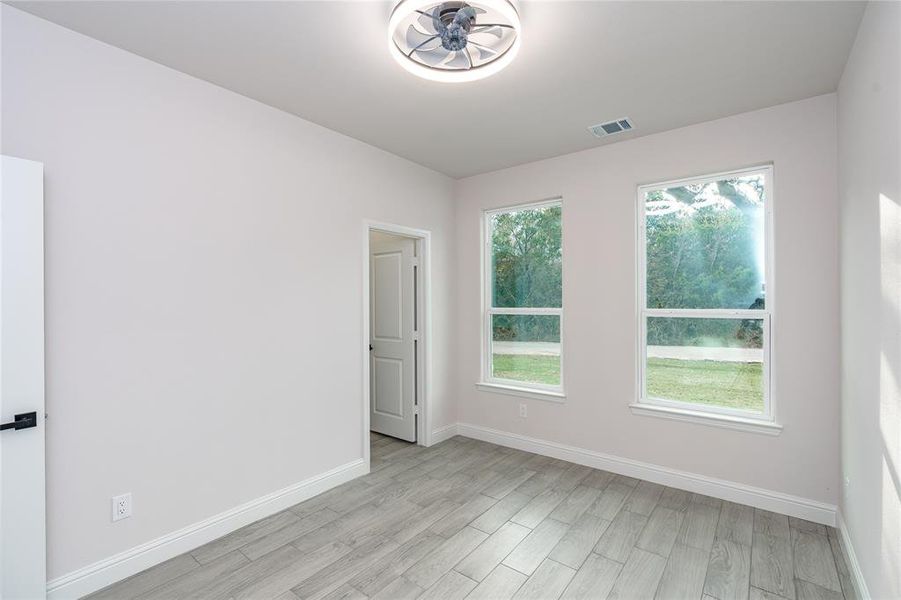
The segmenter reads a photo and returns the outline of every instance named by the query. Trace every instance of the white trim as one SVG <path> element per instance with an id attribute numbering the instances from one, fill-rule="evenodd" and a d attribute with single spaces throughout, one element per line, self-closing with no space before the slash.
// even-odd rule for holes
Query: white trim
<path id="1" fill-rule="evenodd" d="M 520 397 L 560 403 L 564 403 L 566 398 L 564 393 L 548 389 L 518 387 L 514 385 L 505 385 L 494 382 L 478 382 L 475 385 L 478 390 L 490 393 L 496 393 Z"/>
<path id="2" fill-rule="evenodd" d="M 431 410 L 432 307 L 431 298 L 431 231 L 366 219 L 363 223 L 362 316 L 362 340 L 361 344 L 363 379 L 362 408 L 363 412 L 362 427 L 362 451 L 367 467 L 370 463 L 370 354 L 368 349 L 370 342 L 370 297 L 369 293 L 370 245 L 370 231 L 377 231 L 412 238 L 418 242 L 419 252 L 418 260 L 421 285 L 420 296 L 416 302 L 421 302 L 419 314 L 423 324 L 420 348 L 421 348 L 419 380 L 421 392 L 418 405 L 417 434 L 417 444 L 427 447 L 432 445 Z"/>
<path id="3" fill-rule="evenodd" d="M 490 307 L 486 309 L 490 315 L 541 315 L 562 316 L 563 309 L 558 307 L 554 308 L 540 307 Z"/>
<path id="4" fill-rule="evenodd" d="M 48 599 L 79 598 L 218 538 L 239 528 L 271 515 L 369 472 L 368 466 L 361 458 L 282 489 L 250 501 L 214 516 L 49 581 L 47 587 Z"/>
<path id="5" fill-rule="evenodd" d="M 851 536 L 841 510 L 837 511 L 837 523 L 836 527 L 839 533 L 839 542 L 845 558 L 857 596 L 861 600 L 871 600 L 871 596 L 868 589 L 858 560 L 851 541 Z"/>
<path id="6" fill-rule="evenodd" d="M 773 370 L 773 323 L 775 311 L 773 210 L 774 202 L 774 168 L 771 163 L 735 170 L 650 184 L 639 185 L 636 189 L 636 323 L 637 327 L 636 380 L 637 400 L 630 405 L 635 414 L 659 416 L 667 414 L 669 418 L 712 424 L 725 421 L 721 416 L 730 415 L 740 422 L 757 421 L 759 425 L 756 430 L 773 430 L 778 419 L 775 398 L 775 382 Z M 656 309 L 647 307 L 646 276 L 647 255 L 645 197 L 648 192 L 691 184 L 704 184 L 728 178 L 760 173 L 764 174 L 764 284 L 766 303 L 764 310 L 708 309 Z M 717 407 L 698 404 L 687 410 L 673 404 L 689 404 L 650 397 L 647 392 L 645 372 L 647 363 L 647 319 L 653 317 L 676 318 L 734 318 L 763 320 L 763 413 L 757 414 L 722 406 Z M 746 427 L 733 427 L 735 429 L 751 430 Z M 647 409 L 647 412 L 639 412 L 635 409 Z M 655 413 L 649 412 L 653 409 L 661 409 Z M 700 420 L 706 414 L 709 418 Z"/>
<path id="7" fill-rule="evenodd" d="M 562 205 L 563 196 L 554 196 L 539 200 L 530 202 L 513 204 L 495 208 L 485 209 L 482 212 L 487 215 L 491 215 L 515 212 L 526 209 L 531 209 L 540 208 L 558 205 Z"/>
<path id="8" fill-rule="evenodd" d="M 485 386 L 484 391 L 499 391 L 503 393 L 546 400 L 551 399 L 562 402 L 565 398 L 564 355 L 564 320 L 562 294 L 565 283 L 565 270 L 561 263 L 561 307 L 493 307 L 493 284 L 494 280 L 491 264 L 492 257 L 491 240 L 493 233 L 490 219 L 496 215 L 540 208 L 559 206 L 561 210 L 561 220 L 563 212 L 563 197 L 559 196 L 536 201 L 483 210 L 480 227 L 481 239 L 481 317 L 482 321 L 481 348 L 481 380 L 476 386 Z M 559 358 L 560 380 L 559 385 L 550 385 L 497 378 L 492 375 L 493 345 L 492 324 L 494 315 L 532 315 L 559 316 L 560 352 Z M 563 225 L 561 221 L 561 254 L 565 256 Z M 534 395 L 527 394 L 534 391 Z M 501 390 L 513 390 L 507 392 Z"/>
<path id="9" fill-rule="evenodd" d="M 457 435 L 457 424 L 452 424 L 433 431 L 431 437 L 432 445 L 437 444 L 447 440 Z"/>
<path id="10" fill-rule="evenodd" d="M 659 404 L 646 403 L 630 403 L 630 408 L 633 414 L 667 419 L 756 433 L 761 433 L 774 436 L 781 434 L 782 426 L 774 422 L 761 421 L 757 418 L 744 418 L 727 414 L 718 414 L 709 411 L 697 410 L 693 408 L 682 408 L 666 406 Z"/>
<path id="11" fill-rule="evenodd" d="M 694 492 L 831 526 L 835 526 L 837 509 L 835 505 L 756 487 L 606 454 L 470 424 L 460 423 L 456 426 L 459 435 L 493 443 L 620 474 L 667 486 Z"/>
<path id="12" fill-rule="evenodd" d="M 761 320 L 768 316 L 767 312 L 762 310 L 736 309 L 647 309 L 643 309 L 645 316 L 650 317 L 673 317 L 692 318 L 715 319 L 734 319 Z"/>
<path id="13" fill-rule="evenodd" d="M 640 184 L 637 186 L 648 191 L 656 191 L 676 187 L 680 187 L 691 184 L 704 184 L 713 182 L 732 177 L 755 174 L 765 169 L 773 167 L 772 163 L 765 163 L 745 167 L 697 176 L 691 176 L 659 182 Z"/>

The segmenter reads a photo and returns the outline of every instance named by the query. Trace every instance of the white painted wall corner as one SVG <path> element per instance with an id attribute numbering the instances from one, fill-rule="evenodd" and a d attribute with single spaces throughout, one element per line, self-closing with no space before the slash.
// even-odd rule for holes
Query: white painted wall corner
<path id="1" fill-rule="evenodd" d="M 518 449 L 664 485 L 702 494 L 835 527 L 837 506 L 747 485 L 606 454 L 470 424 L 459 423 L 456 430 L 459 435 Z"/>
<path id="2" fill-rule="evenodd" d="M 837 529 L 839 533 L 839 537 L 840 545 L 849 568 L 852 581 L 857 595 L 860 600 L 870 600 L 872 597 L 869 592 L 857 557 L 852 544 L 850 534 L 845 520 L 840 509 L 837 513 Z"/>
<path id="3" fill-rule="evenodd" d="M 49 600 L 79 598 L 191 550 L 251 523 L 276 513 L 369 472 L 365 461 L 361 458 L 277 491 L 250 501 L 214 516 L 49 581 L 47 588 L 47 596 Z"/>
<path id="4" fill-rule="evenodd" d="M 430 445 L 435 445 L 453 437 L 458 434 L 458 428 L 457 424 L 453 424 L 432 431 Z"/>

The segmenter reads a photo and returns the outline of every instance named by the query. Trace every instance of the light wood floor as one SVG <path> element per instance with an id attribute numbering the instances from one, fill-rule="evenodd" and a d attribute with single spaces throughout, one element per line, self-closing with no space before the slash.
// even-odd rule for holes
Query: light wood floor
<path id="1" fill-rule="evenodd" d="M 457 436 L 428 450 L 376 434 L 372 435 L 372 473 L 175 558 L 95 594 L 92 598 L 276 598 L 283 600 L 318 598 L 361 600 L 444 599 L 625 599 L 764 600 L 851 599 L 855 597 L 834 529 L 797 519 Z"/>

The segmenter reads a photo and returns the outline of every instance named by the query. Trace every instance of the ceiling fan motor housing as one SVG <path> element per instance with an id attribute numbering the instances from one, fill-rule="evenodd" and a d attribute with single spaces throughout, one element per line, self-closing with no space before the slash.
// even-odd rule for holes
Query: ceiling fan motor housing
<path id="1" fill-rule="evenodd" d="M 465 2 L 455 0 L 443 2 L 439 9 L 439 18 L 445 26 L 449 26 L 454 20 L 460 10 L 470 6 Z M 466 21 L 468 22 L 466 28 L 468 32 L 471 26 L 471 25 L 475 23 L 475 17 L 474 15 Z"/>

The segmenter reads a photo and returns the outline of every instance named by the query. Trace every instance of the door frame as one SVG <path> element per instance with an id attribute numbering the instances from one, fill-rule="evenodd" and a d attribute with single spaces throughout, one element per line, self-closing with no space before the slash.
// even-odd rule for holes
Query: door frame
<path id="1" fill-rule="evenodd" d="M 431 371 L 431 323 L 431 231 L 372 220 L 364 220 L 362 232 L 362 252 L 363 258 L 362 281 L 362 341 L 361 345 L 363 382 L 362 405 L 362 452 L 368 470 L 370 463 L 370 354 L 368 349 L 370 341 L 370 232 L 375 231 L 413 239 L 417 244 L 418 271 L 417 302 L 418 319 L 421 324 L 418 348 L 417 372 L 418 389 L 417 393 L 419 417 L 416 421 L 418 445 L 429 447 L 432 442 L 430 401 L 431 397 L 430 375 Z"/>

